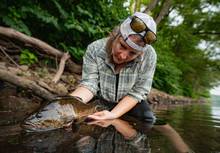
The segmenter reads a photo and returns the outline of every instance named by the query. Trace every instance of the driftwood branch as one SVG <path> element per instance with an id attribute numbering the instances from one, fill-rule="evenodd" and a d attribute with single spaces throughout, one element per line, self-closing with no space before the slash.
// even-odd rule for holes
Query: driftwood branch
<path id="1" fill-rule="evenodd" d="M 25 43 L 25 45 L 32 46 L 30 47 L 35 47 L 42 51 L 43 51 L 48 54 L 51 55 L 61 57 L 63 53 L 58 50 L 52 47 L 46 43 L 40 40 L 26 35 L 11 28 L 1 27 L 0 25 L 0 34 L 8 37 L 11 38 L 18 40 Z"/>
<path id="2" fill-rule="evenodd" d="M 159 24 L 162 19 L 169 13 L 169 10 L 172 5 L 172 0 L 165 0 L 165 2 L 164 2 L 161 10 L 155 21 L 157 25 L 158 24 Z"/>
<path id="3" fill-rule="evenodd" d="M 42 52 L 43 52 L 54 57 L 56 57 L 61 58 L 63 54 L 64 53 L 56 49 L 44 42 L 36 38 L 28 36 L 11 28 L 8 28 L 0 26 L 0 35 L 7 37 L 11 39 L 15 39 L 19 41 L 24 43 L 26 46 L 30 46 L 31 47 L 36 48 Z M 67 66 L 70 71 L 74 73 L 81 73 L 81 67 L 82 66 L 78 65 L 69 59 L 67 63 Z"/>
<path id="4" fill-rule="evenodd" d="M 10 40 L 11 39 L 3 38 L 1 36 L 0 42 L 0 46 L 4 47 L 6 49 L 4 49 L 6 52 L 13 53 L 13 54 L 20 53 L 21 48 Z"/>
<path id="5" fill-rule="evenodd" d="M 56 83 L 59 81 L 64 70 L 66 60 L 70 58 L 70 57 L 69 53 L 64 53 L 61 59 L 59 66 L 59 68 L 55 76 L 52 81 Z"/>
<path id="6" fill-rule="evenodd" d="M 20 68 L 18 64 L 5 52 L 3 47 L 0 46 L 0 51 L 3 52 L 4 55 L 13 63 L 19 68 Z"/>
<path id="7" fill-rule="evenodd" d="M 40 97 L 48 100 L 53 100 L 51 99 L 55 98 L 55 95 L 49 92 L 45 89 L 41 87 L 35 82 L 21 77 L 17 76 L 10 72 L 6 70 L 2 69 L 0 69 L 0 80 L 2 80 L 13 84 L 17 86 L 22 87 L 22 88 L 31 90 L 33 93 Z"/>

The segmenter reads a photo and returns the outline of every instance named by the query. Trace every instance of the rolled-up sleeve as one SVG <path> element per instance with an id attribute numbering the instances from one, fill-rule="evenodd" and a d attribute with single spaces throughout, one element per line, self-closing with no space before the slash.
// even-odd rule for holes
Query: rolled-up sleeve
<path id="1" fill-rule="evenodd" d="M 86 52 L 83 58 L 83 66 L 82 75 L 82 79 L 79 86 L 83 86 L 87 88 L 89 90 L 95 95 L 96 95 L 98 90 L 99 90 L 98 85 L 98 79 L 99 75 L 98 74 L 98 70 L 96 58 L 95 51 L 95 46 L 92 44 L 90 44 L 87 48 Z"/>
<path id="2" fill-rule="evenodd" d="M 149 93 L 151 89 L 154 73 L 155 72 L 157 56 L 154 49 L 153 48 L 149 48 L 151 49 L 151 52 L 148 52 L 145 59 L 143 60 L 139 70 L 137 79 L 134 85 L 128 93 L 128 95 L 134 98 L 139 102 L 143 101 L 141 100 L 146 100 L 147 96 Z"/>

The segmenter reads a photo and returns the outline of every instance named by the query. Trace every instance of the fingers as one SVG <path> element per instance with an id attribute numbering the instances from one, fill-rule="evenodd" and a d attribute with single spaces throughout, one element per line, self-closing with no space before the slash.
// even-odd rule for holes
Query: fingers
<path id="1" fill-rule="evenodd" d="M 86 123 L 90 125 L 97 124 L 100 122 L 97 120 L 94 121 Z"/>
<path id="2" fill-rule="evenodd" d="M 93 114 L 88 116 L 88 118 L 91 118 L 96 120 L 100 120 L 105 119 L 105 111 L 100 111 L 102 112 L 97 112 Z"/>
<path id="3" fill-rule="evenodd" d="M 106 110 L 103 111 L 94 113 L 94 114 L 87 116 L 90 118 L 97 120 L 113 119 L 115 118 L 115 115 L 112 113 Z"/>
<path id="4" fill-rule="evenodd" d="M 87 117 L 84 119 L 84 122 L 88 123 L 91 122 L 95 121 L 93 118 Z"/>
<path id="5" fill-rule="evenodd" d="M 93 114 L 91 115 L 99 116 L 103 116 L 104 115 L 104 111 L 100 111 L 102 112 L 96 112 Z"/>
<path id="6" fill-rule="evenodd" d="M 96 120 L 100 120 L 104 119 L 104 117 L 99 115 L 89 115 L 88 117 Z"/>

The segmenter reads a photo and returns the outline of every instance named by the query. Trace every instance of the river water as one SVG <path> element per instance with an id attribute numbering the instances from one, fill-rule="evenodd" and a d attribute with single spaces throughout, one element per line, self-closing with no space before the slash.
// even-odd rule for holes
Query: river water
<path id="1" fill-rule="evenodd" d="M 113 122 L 105 122 L 89 125 L 86 123 L 81 123 L 72 127 L 72 129 L 66 130 L 62 129 L 53 131 L 38 133 L 25 133 L 19 130 L 18 125 L 5 126 L 1 126 L 0 133 L 0 153 L 46 153 L 50 152 L 59 153 L 121 153 L 169 153 L 184 152 L 207 153 L 220 153 L 220 97 L 212 96 L 211 103 L 199 105 L 180 106 L 166 110 L 157 111 L 157 116 L 161 122 L 155 125 L 150 131 L 148 127 L 138 123 L 132 123 L 123 119 L 119 119 Z M 164 122 L 169 123 L 164 126 Z"/>
<path id="2" fill-rule="evenodd" d="M 199 153 L 220 153 L 220 96 L 212 96 L 211 101 L 212 102 L 207 104 L 201 105 L 195 105 L 182 107 L 178 107 L 174 109 L 159 112 L 158 115 L 159 116 L 163 118 L 166 118 L 168 123 L 177 131 L 184 141 L 194 152 Z M 167 141 L 164 141 L 157 144 L 159 147 L 163 146 L 161 150 L 165 150 L 160 152 L 162 153 L 163 152 L 168 153 L 173 151 L 170 150 L 170 145 L 167 145 Z M 157 152 L 157 146 L 154 151 L 152 152 Z"/>

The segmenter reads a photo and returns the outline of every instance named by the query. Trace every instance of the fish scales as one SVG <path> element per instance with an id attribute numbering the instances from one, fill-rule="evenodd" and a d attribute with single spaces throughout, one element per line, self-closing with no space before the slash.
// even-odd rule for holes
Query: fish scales
<path id="1" fill-rule="evenodd" d="M 67 127 L 73 123 L 75 121 L 84 118 L 90 114 L 91 114 L 101 109 L 94 104 L 86 104 L 80 101 L 73 97 L 58 97 L 45 106 L 44 106 L 37 111 L 32 114 L 27 118 L 24 121 L 21 125 L 26 131 L 31 132 L 46 131 Z"/>

